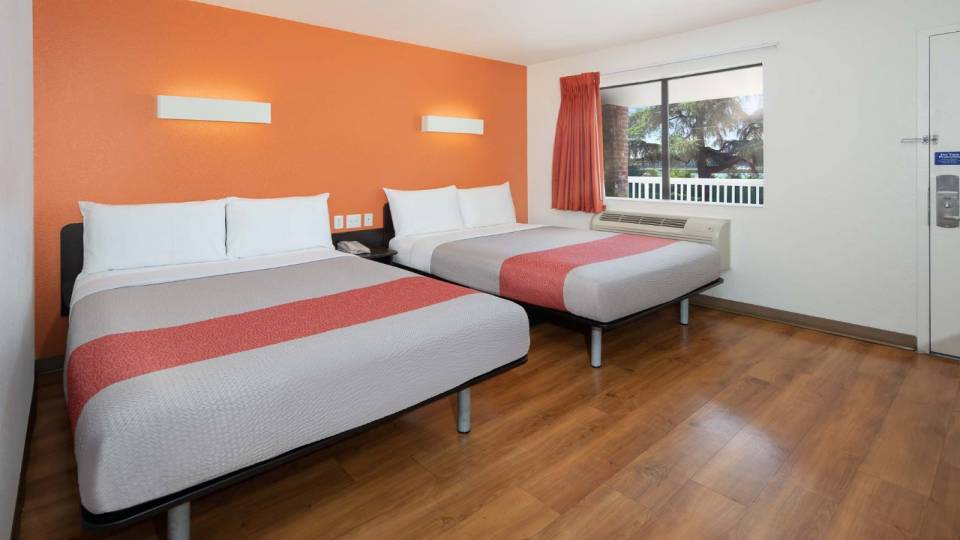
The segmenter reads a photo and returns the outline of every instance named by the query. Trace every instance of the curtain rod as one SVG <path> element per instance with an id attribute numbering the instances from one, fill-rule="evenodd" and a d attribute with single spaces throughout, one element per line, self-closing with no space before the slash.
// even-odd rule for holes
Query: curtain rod
<path id="1" fill-rule="evenodd" d="M 663 62 L 645 65 L 627 69 L 610 72 L 601 73 L 601 76 L 611 76 L 641 70 L 681 63 L 710 58 L 737 53 L 778 47 L 779 42 L 765 42 L 760 44 L 724 50 L 712 53 L 694 56 Z"/>

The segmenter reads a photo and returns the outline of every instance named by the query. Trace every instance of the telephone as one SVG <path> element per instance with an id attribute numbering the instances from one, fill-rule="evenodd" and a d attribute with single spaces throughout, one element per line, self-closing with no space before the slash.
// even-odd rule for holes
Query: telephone
<path id="1" fill-rule="evenodd" d="M 337 249 L 344 252 L 354 254 L 370 254 L 371 251 L 368 247 L 361 243 L 356 241 L 341 241 L 337 243 Z"/>

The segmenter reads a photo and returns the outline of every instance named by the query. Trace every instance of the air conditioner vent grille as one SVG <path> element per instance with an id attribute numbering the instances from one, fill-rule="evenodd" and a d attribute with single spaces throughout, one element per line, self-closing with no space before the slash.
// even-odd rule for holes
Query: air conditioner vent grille
<path id="1" fill-rule="evenodd" d="M 680 228 L 685 228 L 687 221 L 686 219 L 676 219 L 664 218 L 664 219 L 661 225 L 667 227 Z"/>
<path id="2" fill-rule="evenodd" d="M 637 214 L 629 214 L 609 212 L 603 212 L 600 217 L 600 222 L 608 222 L 623 223 L 678 228 L 683 229 L 686 225 L 688 219 L 645 215 Z"/>
<path id="3" fill-rule="evenodd" d="M 676 215 L 663 215 L 616 211 L 609 211 L 593 215 L 591 222 L 591 229 L 599 231 L 628 234 L 634 234 L 710 245 L 719 250 L 723 269 L 730 269 L 730 221 L 725 219 Z"/>

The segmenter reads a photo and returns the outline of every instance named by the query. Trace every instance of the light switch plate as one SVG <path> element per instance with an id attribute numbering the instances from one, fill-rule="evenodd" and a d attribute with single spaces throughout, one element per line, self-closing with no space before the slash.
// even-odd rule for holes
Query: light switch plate
<path id="1" fill-rule="evenodd" d="M 363 224 L 366 228 L 367 227 L 373 226 L 374 222 L 374 218 L 373 213 L 365 213 L 363 216 Z"/>
<path id="2" fill-rule="evenodd" d="M 346 216 L 346 228 L 356 228 L 361 226 L 361 214 L 350 214 Z"/>
<path id="3" fill-rule="evenodd" d="M 333 218 L 333 223 L 334 229 L 342 229 L 344 226 L 344 219 L 343 215 L 335 215 Z"/>

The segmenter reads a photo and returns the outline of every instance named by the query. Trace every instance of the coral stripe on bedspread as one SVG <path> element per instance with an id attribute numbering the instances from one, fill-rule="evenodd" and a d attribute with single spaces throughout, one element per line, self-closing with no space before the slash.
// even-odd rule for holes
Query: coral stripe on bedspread
<path id="1" fill-rule="evenodd" d="M 68 366 L 69 416 L 74 430 L 83 406 L 98 392 L 115 383 L 152 372 L 285 342 L 406 312 L 476 293 L 472 290 L 424 277 L 416 276 L 320 297 L 302 300 L 177 326 L 107 335 L 80 345 L 71 354 Z"/>
<path id="2" fill-rule="evenodd" d="M 513 256 L 503 261 L 500 271 L 500 296 L 527 303 L 566 311 L 564 299 L 564 287 L 567 276 L 572 270 L 580 266 L 635 255 L 661 248 L 676 241 L 668 239 L 636 235 L 621 234 L 603 239 Z"/>

